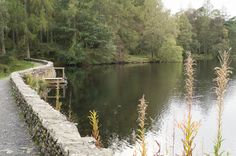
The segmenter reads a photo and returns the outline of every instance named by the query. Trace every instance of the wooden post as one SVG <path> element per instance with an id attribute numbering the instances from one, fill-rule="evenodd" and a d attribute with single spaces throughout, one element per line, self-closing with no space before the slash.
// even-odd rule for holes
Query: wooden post
<path id="1" fill-rule="evenodd" d="M 62 73 L 63 71 L 63 79 L 65 79 L 65 70 L 64 67 Z"/>

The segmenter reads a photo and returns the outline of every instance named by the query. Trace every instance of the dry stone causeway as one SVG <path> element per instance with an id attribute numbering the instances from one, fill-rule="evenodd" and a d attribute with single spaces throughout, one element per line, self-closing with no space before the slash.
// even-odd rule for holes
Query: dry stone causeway
<path id="1" fill-rule="evenodd" d="M 31 74 L 34 76 L 44 78 L 51 77 L 55 77 L 55 72 L 54 68 L 53 63 L 48 61 L 32 59 L 34 60 L 30 60 L 43 64 L 37 67 L 17 72 L 12 73 L 10 77 L 10 82 L 11 80 L 13 94 L 20 109 L 24 116 L 25 121 L 29 128 L 30 133 L 35 141 L 39 146 L 41 153 L 46 156 L 110 156 L 114 154 L 111 149 L 100 148 L 100 149 L 95 146 L 95 140 L 91 137 L 81 137 L 79 133 L 75 123 L 68 121 L 66 117 L 43 100 L 40 97 L 37 92 L 32 89 L 28 85 L 23 82 L 23 76 L 27 74 Z"/>

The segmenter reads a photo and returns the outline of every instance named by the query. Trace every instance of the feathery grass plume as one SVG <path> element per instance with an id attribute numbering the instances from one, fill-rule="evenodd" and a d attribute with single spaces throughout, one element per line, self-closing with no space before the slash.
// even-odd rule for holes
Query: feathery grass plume
<path id="1" fill-rule="evenodd" d="M 217 98 L 217 107 L 218 111 L 217 118 L 217 133 L 216 142 L 214 146 L 214 152 L 215 156 L 220 156 L 224 153 L 219 151 L 221 150 L 220 149 L 223 141 L 222 134 L 222 118 L 224 106 L 224 97 L 229 79 L 229 78 L 232 73 L 232 71 L 230 67 L 229 68 L 230 63 L 230 59 L 229 61 L 230 56 L 229 51 L 225 51 L 219 54 L 220 67 L 216 67 L 215 70 L 216 77 L 214 80 L 216 84 L 215 91 Z"/>
<path id="2" fill-rule="evenodd" d="M 96 141 L 95 145 L 100 148 L 100 147 L 104 147 L 103 146 L 101 142 L 101 138 L 99 132 L 100 134 L 99 129 L 99 121 L 98 117 L 99 119 L 98 113 L 94 110 L 92 111 L 90 111 L 90 115 L 88 117 L 90 121 L 90 125 L 92 126 L 92 135 L 95 139 Z"/>
<path id="3" fill-rule="evenodd" d="M 146 156 L 147 154 L 147 152 L 145 140 L 145 123 L 146 117 L 147 101 L 146 102 L 145 98 L 144 94 L 140 100 L 139 100 L 140 102 L 138 106 L 138 126 L 139 126 L 137 131 L 137 135 L 138 141 L 142 142 L 141 143 L 141 147 L 140 151 L 142 156 Z"/>
<path id="4" fill-rule="evenodd" d="M 192 108 L 194 89 L 194 74 L 195 72 L 194 67 L 196 64 L 192 57 L 191 58 L 191 53 L 188 53 L 188 55 L 185 61 L 185 65 L 184 63 L 185 68 L 185 72 L 186 78 L 185 83 L 186 95 L 186 101 L 188 108 L 188 112 L 187 119 L 180 123 L 179 126 L 181 128 L 184 135 L 184 138 L 182 139 L 184 151 L 183 150 L 183 155 L 186 156 L 192 156 L 193 151 L 194 147 L 194 139 L 196 136 L 197 135 L 200 124 L 201 123 L 192 120 Z"/>

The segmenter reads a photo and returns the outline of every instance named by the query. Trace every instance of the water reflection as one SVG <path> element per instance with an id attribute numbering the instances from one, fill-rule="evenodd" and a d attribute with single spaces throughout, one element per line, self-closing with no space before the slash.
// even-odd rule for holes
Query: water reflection
<path id="1" fill-rule="evenodd" d="M 109 145 L 109 139 L 113 138 L 118 135 L 120 139 L 125 139 L 132 140 L 132 131 L 136 129 L 137 109 L 138 100 L 142 94 L 146 94 L 146 98 L 149 102 L 148 110 L 148 117 L 153 119 L 159 117 L 164 110 L 168 108 L 167 102 L 174 89 L 177 89 L 177 85 L 182 78 L 182 64 L 170 64 L 150 65 L 145 65 L 111 66 L 96 67 L 94 68 L 88 68 L 84 70 L 80 69 L 70 69 L 67 73 L 69 84 L 68 90 L 72 91 L 72 110 L 78 114 L 79 118 L 79 122 L 78 126 L 81 134 L 86 135 L 90 134 L 90 126 L 87 118 L 89 110 L 93 110 L 94 109 L 98 111 L 100 116 L 100 120 L 102 124 L 101 130 L 101 134 L 105 145 Z M 147 128 L 149 128 L 152 120 L 148 120 Z"/>
<path id="2" fill-rule="evenodd" d="M 67 84 L 62 84 L 56 83 L 58 84 L 51 86 L 53 85 L 48 86 L 48 90 L 45 101 L 49 102 L 55 109 L 59 111 L 65 115 L 69 121 L 77 123 L 78 122 L 78 118 L 77 114 L 73 111 L 72 110 L 71 104 L 72 98 L 72 91 L 69 91 L 69 95 L 70 96 L 66 97 L 68 93 L 66 93 L 67 88 Z M 67 97 L 67 101 L 66 99 Z"/>
<path id="3" fill-rule="evenodd" d="M 46 99 L 45 100 L 49 102 L 56 110 L 61 111 L 62 104 L 61 99 L 64 99 L 66 95 L 66 85 L 61 85 L 58 80 L 57 83 L 54 85 L 49 85 L 47 90 L 48 90 L 46 97 Z"/>
<path id="4" fill-rule="evenodd" d="M 177 128 L 178 122 L 182 121 L 185 115 L 186 109 L 184 102 L 184 83 L 183 64 L 172 64 L 154 64 L 132 65 L 99 66 L 88 68 L 68 68 L 66 74 L 68 81 L 68 86 L 64 99 L 60 99 L 62 103 L 61 112 L 67 115 L 70 120 L 78 123 L 78 129 L 82 136 L 89 135 L 91 132 L 89 122 L 87 117 L 90 110 L 95 110 L 99 112 L 101 127 L 101 133 L 103 144 L 107 146 L 118 146 L 117 155 L 132 155 L 132 143 L 134 139 L 134 131 L 137 127 L 136 121 L 138 116 L 137 111 L 138 99 L 145 93 L 146 99 L 149 103 L 147 111 L 148 120 L 147 121 L 147 135 L 148 149 L 150 153 L 157 151 L 156 140 L 161 144 L 162 152 L 166 155 L 172 155 L 172 152 L 181 154 L 182 146 L 181 140 L 182 136 L 181 130 Z M 215 135 L 216 135 L 216 115 L 215 98 L 213 88 L 214 69 L 218 62 L 198 62 L 196 73 L 196 94 L 193 109 L 193 118 L 197 120 L 201 120 L 201 126 L 198 135 L 196 139 L 197 143 L 196 145 L 195 154 L 201 155 L 205 152 L 212 154 Z M 236 126 L 233 125 L 234 121 L 234 112 L 236 112 L 236 96 L 233 95 L 236 93 L 236 74 L 234 74 L 232 79 L 226 96 L 225 109 L 223 119 L 223 136 L 224 138 L 223 147 L 226 151 L 230 151 L 232 155 L 236 154 L 236 137 L 234 133 Z M 232 65 L 236 67 L 236 65 L 233 61 Z"/>

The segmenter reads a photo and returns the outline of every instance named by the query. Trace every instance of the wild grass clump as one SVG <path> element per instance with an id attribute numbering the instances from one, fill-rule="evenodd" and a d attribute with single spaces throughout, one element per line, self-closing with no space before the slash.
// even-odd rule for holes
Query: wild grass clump
<path id="1" fill-rule="evenodd" d="M 26 84 L 28 84 L 31 88 L 36 89 L 37 85 L 36 80 L 32 75 L 33 74 L 28 74 L 26 75 L 25 76 L 25 80 Z"/>
<path id="2" fill-rule="evenodd" d="M 229 51 L 225 51 L 221 53 L 220 53 L 219 57 L 220 63 L 220 67 L 216 67 L 215 70 L 216 77 L 214 80 L 216 84 L 215 91 L 217 98 L 217 107 L 218 111 L 217 118 L 217 132 L 216 141 L 214 147 L 214 155 L 216 156 L 220 156 L 225 152 L 221 152 L 221 146 L 223 141 L 222 132 L 222 118 L 224 106 L 224 97 L 226 90 L 228 82 L 229 82 L 229 78 L 232 73 L 232 71 L 230 67 L 229 68 L 230 63 L 230 59 L 229 61 L 230 56 Z"/>
<path id="3" fill-rule="evenodd" d="M 94 110 L 92 111 L 90 111 L 90 115 L 88 117 L 90 121 L 90 125 L 92 126 L 92 135 L 95 139 L 96 141 L 95 145 L 100 148 L 104 146 L 103 145 L 101 141 L 101 138 L 99 132 L 100 134 L 99 129 L 99 118 L 98 113 Z"/>
<path id="4" fill-rule="evenodd" d="M 142 156 L 146 156 L 147 154 L 147 149 L 145 141 L 145 123 L 146 117 L 147 101 L 146 102 L 145 98 L 144 94 L 140 100 L 139 100 L 140 102 L 138 106 L 138 123 L 137 138 L 140 143 L 141 143 L 141 147 L 140 151 Z"/>
<path id="5" fill-rule="evenodd" d="M 184 138 L 182 139 L 184 151 L 183 150 L 183 155 L 186 156 L 191 156 L 193 155 L 194 143 L 194 139 L 196 136 L 197 135 L 200 124 L 201 123 L 192 120 L 192 106 L 193 102 L 194 86 L 194 75 L 195 71 L 194 67 L 196 64 L 192 57 L 191 58 L 191 53 L 189 53 L 185 61 L 185 65 L 184 63 L 185 68 L 185 72 L 186 78 L 185 83 L 186 95 L 186 101 L 188 108 L 188 112 L 187 119 L 180 123 L 179 126 L 181 129 L 184 135 Z"/>
<path id="6" fill-rule="evenodd" d="M 25 75 L 25 80 L 26 84 L 27 84 L 33 89 L 41 96 L 39 97 L 46 98 L 46 95 L 45 95 L 47 91 L 48 84 L 45 80 L 38 78 L 34 77 L 32 74 L 29 74 Z"/>

